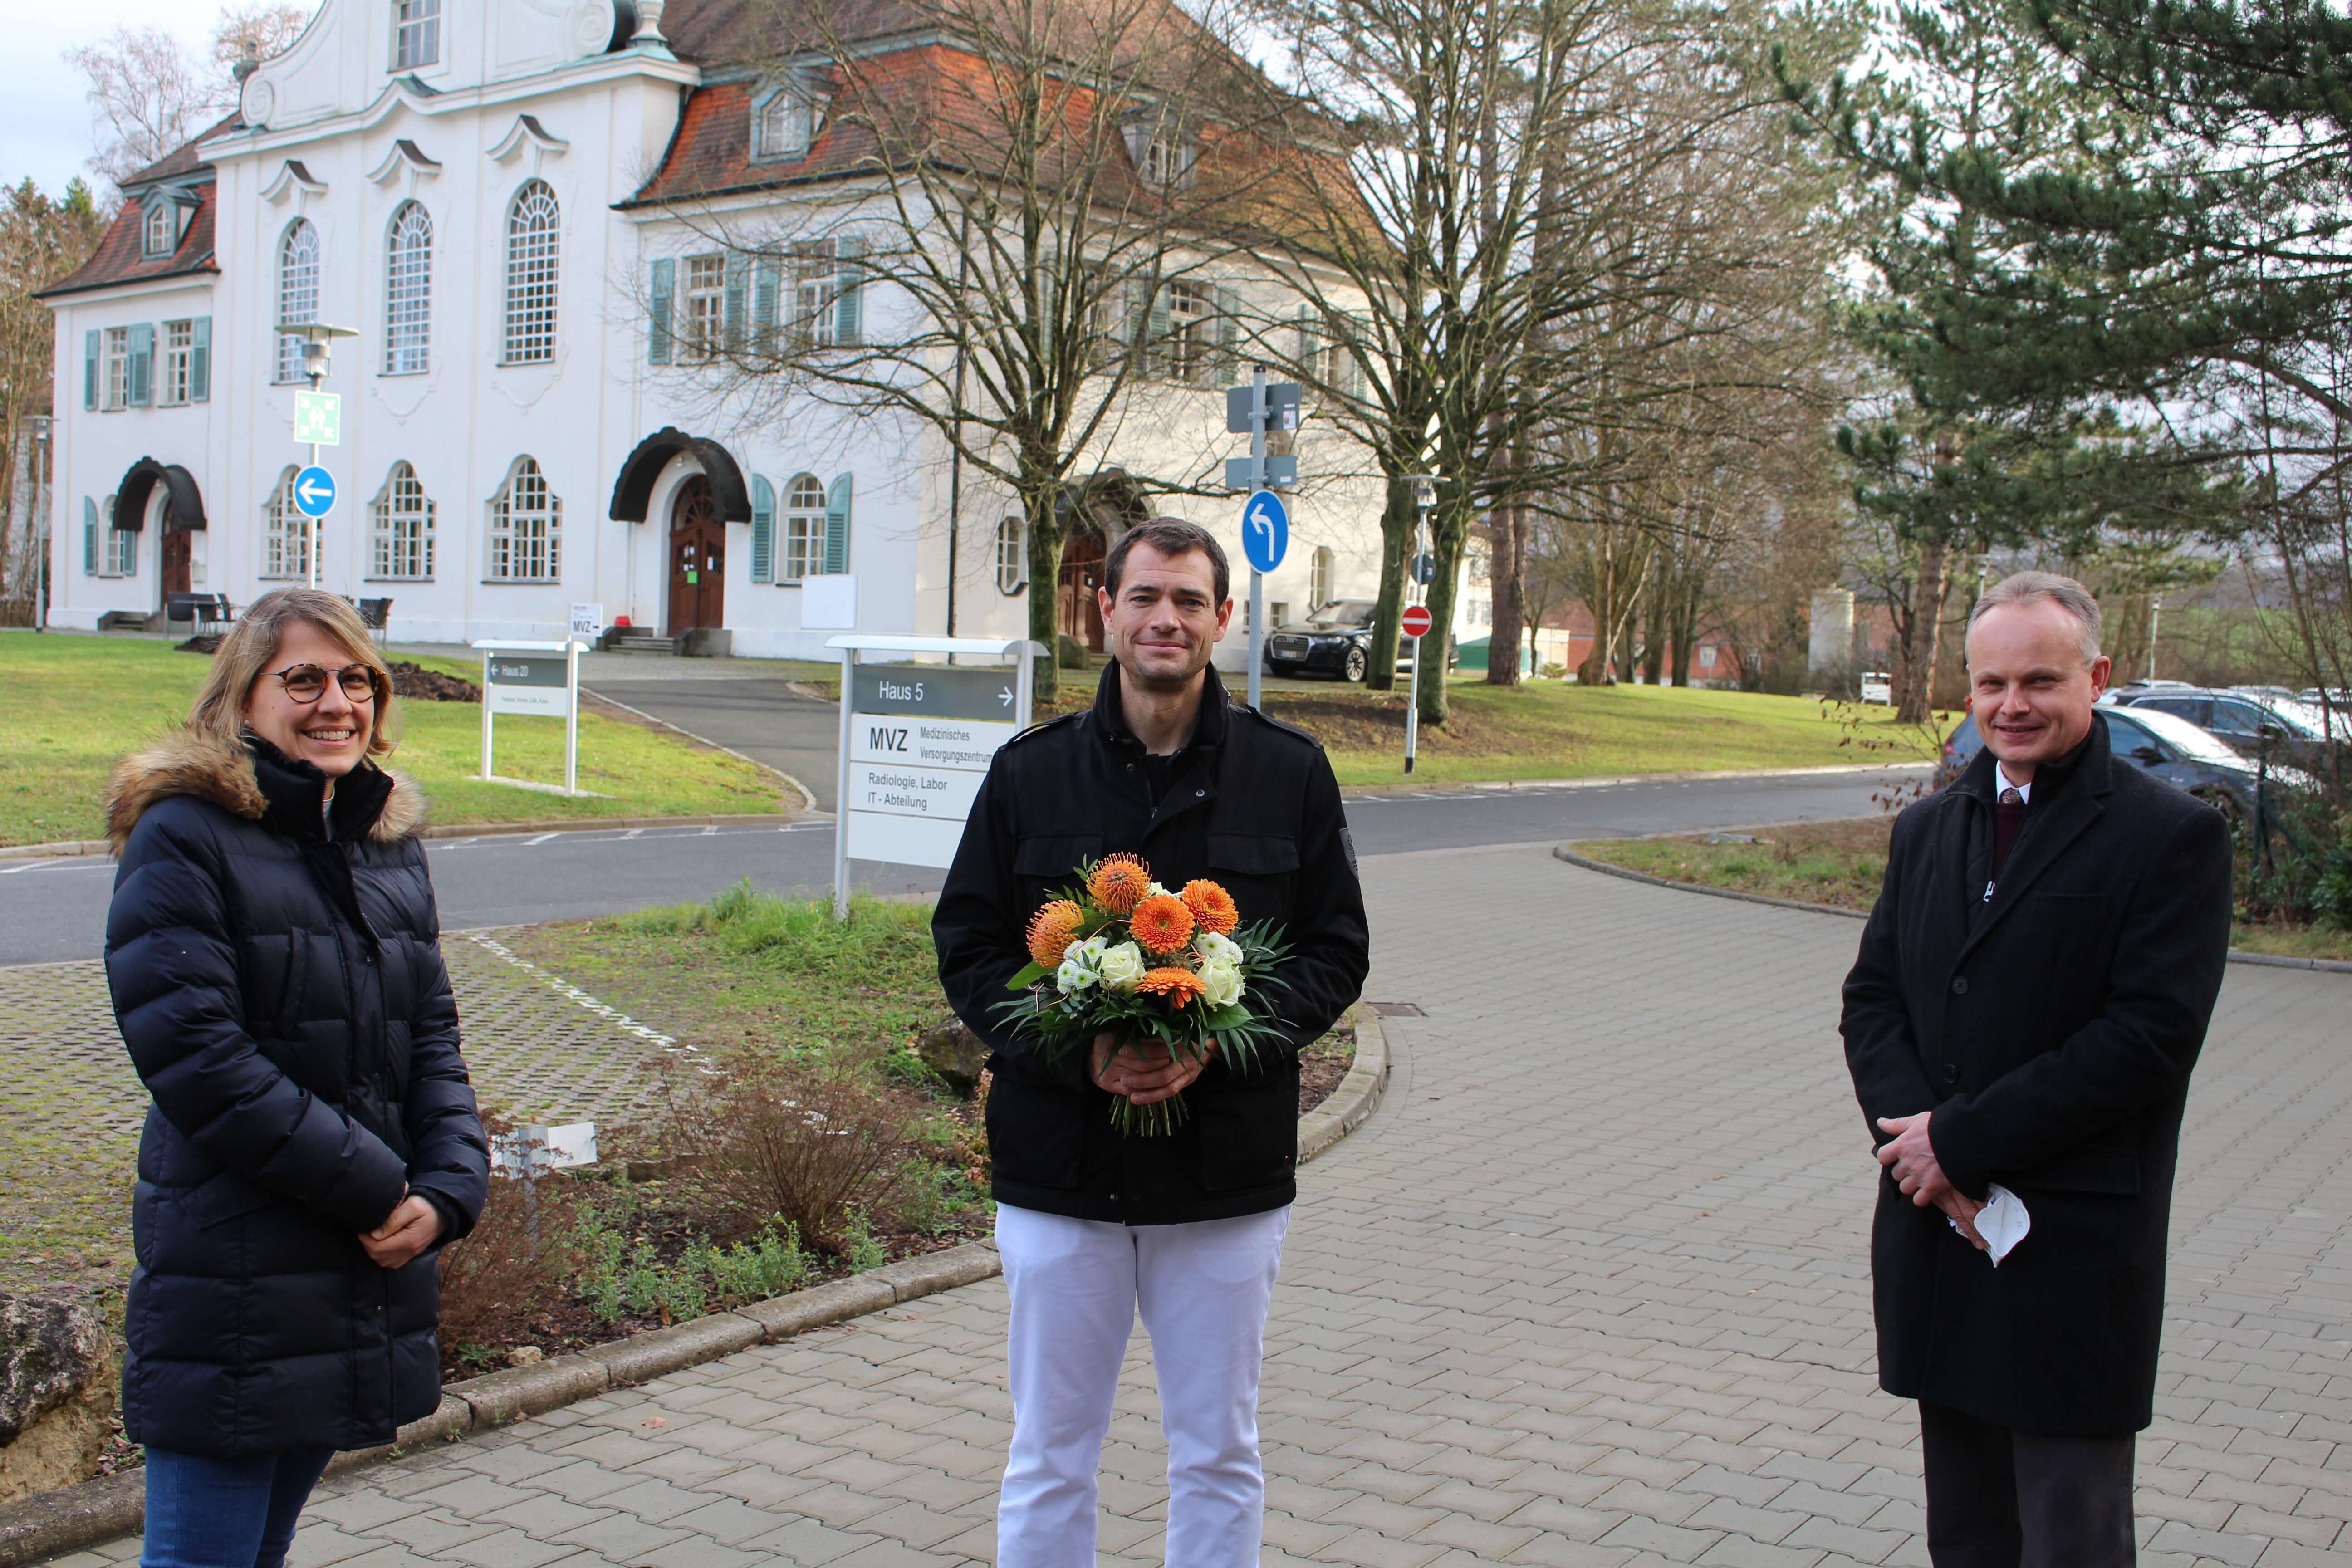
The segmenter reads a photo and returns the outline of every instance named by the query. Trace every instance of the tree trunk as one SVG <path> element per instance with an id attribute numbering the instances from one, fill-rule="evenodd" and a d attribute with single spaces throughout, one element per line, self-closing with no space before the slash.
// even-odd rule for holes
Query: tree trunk
<path id="1" fill-rule="evenodd" d="M 1448 711 L 1445 670 L 1452 633 L 1462 550 L 1468 525 L 1469 500 L 1465 490 L 1450 495 L 1441 490 L 1438 508 L 1433 514 L 1434 579 L 1429 585 L 1425 604 L 1433 621 L 1430 632 L 1422 639 L 1418 710 L 1423 724 L 1444 724 Z"/>
<path id="2" fill-rule="evenodd" d="M 1677 593 L 1672 613 L 1671 685 L 1686 689 L 1691 683 L 1690 672 L 1698 621 L 1700 591 L 1696 584 L 1686 584 Z"/>
<path id="3" fill-rule="evenodd" d="M 1369 689 L 1388 690 L 1395 689 L 1400 619 L 1404 600 L 1407 563 L 1412 549 L 1416 510 L 1412 485 L 1391 478 L 1388 482 L 1388 501 L 1381 519 L 1381 564 L 1380 584 L 1365 684 Z"/>
<path id="4" fill-rule="evenodd" d="M 1515 504 L 1496 510 L 1489 556 L 1493 595 L 1486 681 L 1490 684 L 1513 688 L 1519 684 L 1522 652 L 1523 586 L 1529 528 L 1526 508 Z"/>
<path id="5" fill-rule="evenodd" d="M 1930 712 L 1935 669 L 1940 637 L 1943 602 L 1947 588 L 1947 545 L 1939 539 L 1931 539 L 1922 543 L 1911 613 L 1911 629 L 1896 717 L 1901 723 L 1925 722 Z"/>
<path id="6" fill-rule="evenodd" d="M 1034 657 L 1034 702 L 1040 711 L 1058 695 L 1058 583 L 1066 534 L 1064 523 L 1055 515 L 1053 489 L 1041 487 L 1032 489 L 1027 507 L 1027 552 L 1029 573 L 1027 594 L 1029 638 L 1044 647 L 1044 655 Z"/>
<path id="7" fill-rule="evenodd" d="M 1646 626 L 1641 658 L 1643 679 L 1653 687 L 1663 684 L 1671 637 L 1668 601 L 1672 591 L 1673 573 L 1669 570 L 1656 574 L 1647 601 Z"/>

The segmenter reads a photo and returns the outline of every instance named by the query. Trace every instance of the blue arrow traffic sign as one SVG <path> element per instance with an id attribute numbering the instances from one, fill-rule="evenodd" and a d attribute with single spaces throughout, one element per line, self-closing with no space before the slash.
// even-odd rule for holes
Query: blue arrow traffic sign
<path id="1" fill-rule="evenodd" d="M 1273 491 L 1261 489 L 1253 493 L 1244 507 L 1242 524 L 1245 554 L 1251 565 L 1259 572 L 1272 572 L 1278 567 L 1287 549 L 1287 513 L 1282 500 Z"/>
<path id="2" fill-rule="evenodd" d="M 296 476 L 293 487 L 293 498 L 297 508 L 304 516 L 314 519 L 322 518 L 331 512 L 336 499 L 336 484 L 331 473 L 321 466 L 305 466 Z"/>

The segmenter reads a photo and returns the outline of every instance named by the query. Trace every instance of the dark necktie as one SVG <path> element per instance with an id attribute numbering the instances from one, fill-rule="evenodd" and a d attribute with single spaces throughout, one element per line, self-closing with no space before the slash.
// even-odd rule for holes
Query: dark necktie
<path id="1" fill-rule="evenodd" d="M 2027 811 L 2027 803 L 2015 787 L 2005 787 L 2000 791 L 1996 806 L 1993 864 L 1993 874 L 1996 880 L 2000 877 L 2021 829 Z"/>

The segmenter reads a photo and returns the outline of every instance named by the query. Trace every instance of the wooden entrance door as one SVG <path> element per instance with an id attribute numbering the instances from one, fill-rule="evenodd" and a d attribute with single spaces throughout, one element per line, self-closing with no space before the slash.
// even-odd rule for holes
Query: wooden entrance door
<path id="1" fill-rule="evenodd" d="M 192 538 L 189 531 L 171 527 L 168 508 L 163 521 L 160 553 L 162 591 L 166 597 L 175 594 L 186 594 L 192 591 Z"/>
<path id="2" fill-rule="evenodd" d="M 1056 629 L 1078 641 L 1091 652 L 1104 651 L 1105 635 L 1097 591 L 1101 585 L 1105 551 L 1100 536 L 1086 527 L 1074 527 L 1066 542 L 1059 580 Z"/>
<path id="3" fill-rule="evenodd" d="M 708 479 L 698 474 L 685 481 L 673 505 L 670 542 L 670 582 L 668 631 L 674 637 L 691 628 L 723 626 L 725 523 L 719 519 Z"/>

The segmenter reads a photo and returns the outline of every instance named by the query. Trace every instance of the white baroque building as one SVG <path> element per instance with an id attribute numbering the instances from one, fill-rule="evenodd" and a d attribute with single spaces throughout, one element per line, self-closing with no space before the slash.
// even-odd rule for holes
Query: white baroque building
<path id="1" fill-rule="evenodd" d="M 789 231 L 796 204 L 839 203 L 855 173 L 827 170 L 824 112 L 750 58 L 763 0 L 329 0 L 290 48 L 249 70 L 238 113 L 124 184 L 125 207 L 89 265 L 44 296 L 57 316 L 58 379 L 51 620 L 78 628 L 156 620 L 172 593 L 223 594 L 235 606 L 309 573 L 308 532 L 291 503 L 294 396 L 307 383 L 296 322 L 345 327 L 322 386 L 341 397 L 341 443 L 321 452 L 341 499 L 316 531 L 320 584 L 355 599 L 388 599 L 392 639 L 431 642 L 562 636 L 573 603 L 599 603 L 606 618 L 757 657 L 820 657 L 831 629 L 802 626 L 812 581 L 853 602 L 859 631 L 1013 637 L 1025 630 L 1025 557 L 1011 498 L 952 474 L 943 442 L 906 424 L 808 405 L 731 418 L 724 391 L 676 351 L 732 311 L 777 312 L 847 342 L 888 321 L 892 303 L 858 281 L 854 236 L 784 277 L 743 278 L 708 238 L 709 213 Z M 1275 620 L 1377 587 L 1379 491 L 1361 479 L 1311 485 L 1295 500 L 1291 551 L 1265 589 Z M 1209 472 L 1246 439 L 1224 435 L 1223 400 L 1196 354 L 1148 420 L 1129 419 L 1100 470 Z M 1089 589 L 1105 541 L 1076 534 L 1061 590 L 1064 628 L 1099 647 Z M 1170 510 L 1216 528 L 1243 576 L 1238 500 L 1127 496 L 1127 515 Z M 1360 451 L 1310 423 L 1298 449 L 1308 475 L 1363 466 Z M 896 37 L 881 4 L 868 48 L 950 49 L 925 28 Z M 1240 616 L 1220 665 L 1241 662 Z"/>

